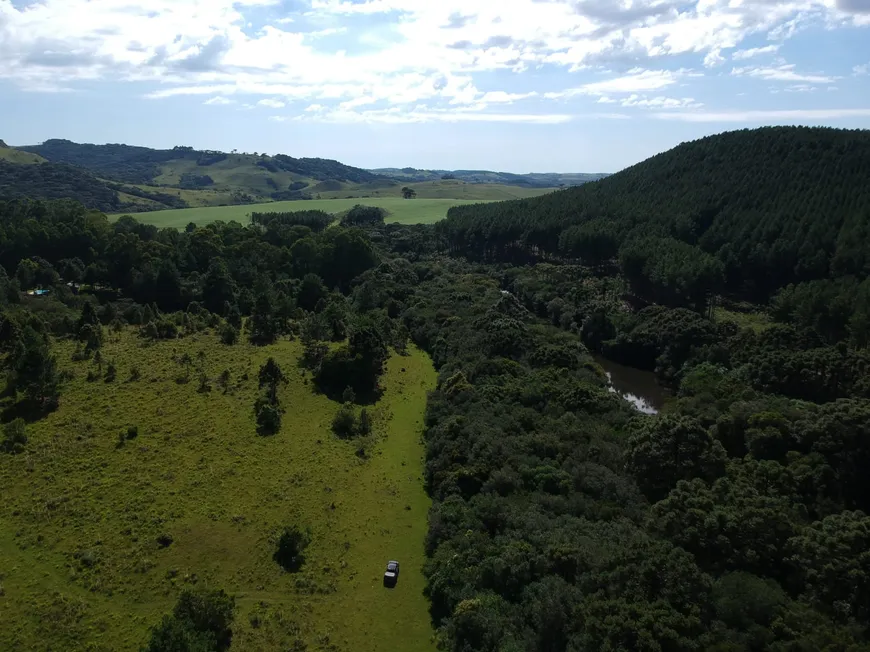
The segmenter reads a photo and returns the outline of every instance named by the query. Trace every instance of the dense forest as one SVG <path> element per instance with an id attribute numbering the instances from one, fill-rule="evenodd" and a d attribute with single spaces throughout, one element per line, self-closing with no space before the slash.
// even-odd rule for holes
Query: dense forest
<path id="1" fill-rule="evenodd" d="M 349 381 L 354 392 L 374 392 L 389 347 L 401 352 L 408 338 L 429 353 L 440 375 L 426 410 L 426 486 L 433 500 L 426 546 L 428 594 L 440 648 L 455 651 L 693 651 L 870 652 L 870 489 L 865 471 L 870 463 L 870 370 L 867 269 L 835 262 L 865 260 L 866 242 L 852 237 L 867 221 L 866 187 L 851 187 L 870 165 L 866 133 L 792 129 L 732 133 L 684 146 L 594 185 L 548 198 L 455 210 L 443 226 L 386 225 L 362 206 L 351 219 L 332 225 L 322 213 L 260 215 L 249 225 L 219 223 L 183 231 L 157 229 L 127 217 L 113 223 L 76 203 L 13 201 L 0 204 L 0 302 L 4 303 L 0 335 L 12 395 L 22 401 L 3 418 L 49 410 L 63 397 L 63 381 L 52 368 L 51 338 L 79 338 L 84 349 L 98 349 L 101 327 L 135 325 L 144 338 L 183 338 L 201 329 L 219 329 L 229 346 L 243 332 L 255 342 L 302 338 L 314 380 L 331 397 Z M 654 372 L 673 396 L 657 416 L 640 415 L 612 392 L 593 353 Z M 765 254 L 795 247 L 794 264 L 770 279 L 763 265 L 733 272 L 726 255 L 757 244 Z M 708 307 L 716 291 L 762 296 L 771 322 L 748 322 Z M 152 632 L 152 650 L 195 638 L 184 602 Z M 19 289 L 52 287 L 54 300 L 22 304 Z M 272 416 L 268 383 L 256 416 L 267 426 Z M 12 427 L 7 433 L 11 455 L 27 447 Z M 229 633 L 221 616 L 221 642 L 201 649 L 226 649 Z M 809 181 L 810 159 L 817 161 L 811 189 L 794 180 Z M 222 593 L 217 611 L 232 610 Z M 801 241 L 804 226 L 819 237 Z"/>
<path id="2" fill-rule="evenodd" d="M 844 276 L 866 277 L 870 263 L 865 250 L 870 219 L 870 132 L 779 127 L 732 132 L 686 143 L 603 180 L 543 197 L 511 202 L 453 208 L 440 228 L 454 252 L 466 251 L 478 260 L 514 262 L 553 258 L 578 260 L 593 266 L 617 258 L 629 276 L 640 282 L 639 294 L 672 305 L 693 305 L 701 295 L 724 291 L 763 301 L 784 285 Z"/>
<path id="3" fill-rule="evenodd" d="M 122 209 L 122 204 L 116 191 L 87 172 L 66 164 L 48 163 L 21 165 L 0 160 L 0 197 L 9 199 L 24 198 L 58 199 L 69 198 L 74 199 L 85 205 L 106 212 L 114 212 Z"/>

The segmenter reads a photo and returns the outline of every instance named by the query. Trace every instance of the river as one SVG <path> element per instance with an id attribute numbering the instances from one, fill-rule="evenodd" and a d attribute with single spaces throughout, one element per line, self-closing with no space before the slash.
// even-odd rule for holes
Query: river
<path id="1" fill-rule="evenodd" d="M 596 355 L 594 359 L 606 372 L 609 382 L 609 390 L 619 395 L 633 405 L 639 412 L 650 415 L 657 414 L 664 404 L 667 393 L 658 383 L 654 373 L 625 366 Z"/>

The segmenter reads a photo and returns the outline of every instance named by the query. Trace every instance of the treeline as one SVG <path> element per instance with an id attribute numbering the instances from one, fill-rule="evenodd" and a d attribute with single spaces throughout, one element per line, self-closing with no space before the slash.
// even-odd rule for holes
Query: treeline
<path id="1" fill-rule="evenodd" d="M 434 500 L 427 543 L 427 590 L 442 647 L 451 650 L 827 650 L 870 650 L 869 567 L 862 552 L 870 542 L 866 480 L 860 474 L 870 458 L 868 356 L 842 341 L 830 345 L 819 333 L 796 322 L 759 330 L 741 329 L 732 321 L 715 322 L 694 311 L 657 306 L 634 312 L 624 306 L 625 278 L 600 276 L 587 268 L 565 265 L 479 266 L 429 255 L 417 262 L 394 261 L 367 272 L 363 278 L 377 280 L 369 299 L 381 306 L 398 303 L 412 338 L 430 352 L 439 371 L 439 387 L 430 397 L 427 413 L 427 486 Z M 676 395 L 661 416 L 637 416 L 605 389 L 602 371 L 589 357 L 590 350 L 655 371 Z M 439 244 L 436 237 L 426 246 L 426 229 L 386 228 L 384 246 L 402 243 L 403 258 Z"/>
<path id="2" fill-rule="evenodd" d="M 175 159 L 199 159 L 201 153 L 186 147 L 179 147 L 169 150 L 158 150 L 121 144 L 81 144 L 61 139 L 50 139 L 39 145 L 19 148 L 22 150 L 38 154 L 52 162 L 69 164 L 88 170 L 102 178 L 134 184 L 147 184 L 160 174 L 159 164 Z"/>
<path id="3" fill-rule="evenodd" d="M 335 221 L 335 217 L 330 214 L 320 210 L 312 210 L 310 211 L 280 212 L 264 212 L 266 213 L 254 212 L 251 213 L 251 223 L 257 225 L 266 226 L 273 224 L 284 226 L 292 226 L 296 225 L 308 227 L 313 231 L 318 232 L 323 230 Z"/>
<path id="4" fill-rule="evenodd" d="M 65 164 L 53 163 L 45 163 L 29 165 L 19 165 L 0 160 L 0 199 L 40 198 L 45 199 L 73 199 L 93 208 L 106 212 L 116 212 L 123 206 L 117 192 L 87 172 Z"/>
<path id="5" fill-rule="evenodd" d="M 201 302 L 207 310 L 223 316 L 226 301 L 238 306 L 243 315 L 252 313 L 258 293 L 290 296 L 307 274 L 316 274 L 328 288 L 348 291 L 354 278 L 376 263 L 377 257 L 367 236 L 358 229 L 335 228 L 316 233 L 308 226 L 271 221 L 262 229 L 251 229 L 237 223 L 217 223 L 187 232 L 141 224 L 128 215 L 111 224 L 103 214 L 90 212 L 76 202 L 0 201 L 0 264 L 14 273 L 26 260 L 37 261 L 37 267 L 57 272 L 63 281 L 112 288 L 141 304 L 157 306 L 160 310 L 170 312 L 184 308 L 192 302 Z"/>
<path id="6" fill-rule="evenodd" d="M 330 180 L 337 180 L 355 183 L 365 183 L 383 178 L 378 175 L 359 168 L 348 166 L 334 160 L 318 158 L 294 158 L 283 154 L 279 154 L 271 158 L 271 163 L 282 170 L 321 181 Z"/>
<path id="7" fill-rule="evenodd" d="M 687 143 L 602 180 L 560 192 L 526 200 L 454 207 L 439 228 L 452 250 L 482 261 L 520 262 L 572 258 L 594 266 L 642 249 L 641 240 L 654 245 L 647 253 L 636 290 L 645 293 L 656 287 L 663 276 L 683 277 L 689 286 L 705 286 L 709 292 L 722 291 L 764 301 L 783 286 L 849 273 L 864 279 L 867 273 L 867 232 L 870 227 L 870 190 L 864 181 L 870 172 L 870 133 L 863 131 L 778 127 L 727 133 Z M 654 300 L 666 300 L 672 305 L 692 305 L 694 298 L 654 295 Z M 711 255 L 717 262 L 685 269 L 692 256 Z"/>

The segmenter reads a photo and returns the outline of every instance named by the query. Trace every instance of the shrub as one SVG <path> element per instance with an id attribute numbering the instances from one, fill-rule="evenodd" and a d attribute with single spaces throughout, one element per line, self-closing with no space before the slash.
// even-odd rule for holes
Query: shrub
<path id="1" fill-rule="evenodd" d="M 152 628 L 150 640 L 145 652 L 167 652 L 171 651 L 204 652 L 223 652 L 230 647 L 233 633 L 231 627 L 235 610 L 235 599 L 222 590 L 185 590 L 181 594 L 171 615 L 166 615 L 158 625 Z"/>
<path id="2" fill-rule="evenodd" d="M 281 424 L 281 413 L 279 407 L 262 398 L 257 401 L 255 408 L 258 435 L 267 436 L 276 434 L 280 430 Z"/>
<path id="3" fill-rule="evenodd" d="M 237 328 L 228 323 L 221 329 L 221 340 L 223 344 L 232 346 L 237 343 L 239 338 L 239 332 Z"/>
<path id="4" fill-rule="evenodd" d="M 354 411 L 351 406 L 346 404 L 341 407 L 334 417 L 332 425 L 333 432 L 341 439 L 347 439 L 351 438 L 357 434 L 357 419 Z"/>
<path id="5" fill-rule="evenodd" d="M 364 407 L 361 411 L 359 419 L 358 430 L 359 435 L 364 437 L 370 435 L 372 430 L 370 419 L 367 411 Z"/>
<path id="6" fill-rule="evenodd" d="M 310 537 L 309 533 L 302 530 L 297 526 L 293 526 L 284 529 L 279 538 L 276 550 L 273 556 L 274 561 L 280 565 L 285 571 L 292 572 L 298 571 L 304 563 L 305 559 L 304 555 L 304 551 L 310 543 Z"/>
<path id="7" fill-rule="evenodd" d="M 116 377 L 117 371 L 116 367 L 113 362 L 109 362 L 106 372 L 105 377 L 105 382 L 110 383 L 114 381 Z"/>
<path id="8" fill-rule="evenodd" d="M 18 418 L 3 426 L 3 439 L 0 443 L 0 450 L 7 453 L 16 454 L 22 453 L 28 440 L 25 431 L 26 425 L 24 419 Z"/>

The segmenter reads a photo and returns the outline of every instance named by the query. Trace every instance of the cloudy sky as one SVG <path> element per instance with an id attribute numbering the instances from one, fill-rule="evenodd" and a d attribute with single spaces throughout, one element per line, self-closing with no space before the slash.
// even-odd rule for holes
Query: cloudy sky
<path id="1" fill-rule="evenodd" d="M 144 0 L 0 0 L 0 137 L 12 144 L 30 144 L 53 138 L 166 147 L 176 145 L 335 158 L 352 165 L 498 169 L 510 171 L 614 171 L 689 139 L 726 130 L 770 124 L 822 124 L 840 127 L 870 127 L 870 0 Z"/>

